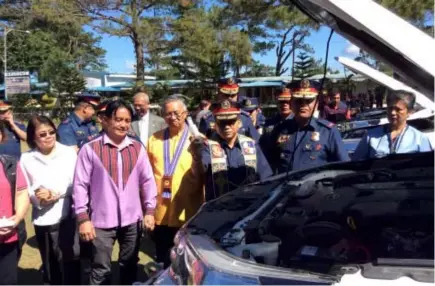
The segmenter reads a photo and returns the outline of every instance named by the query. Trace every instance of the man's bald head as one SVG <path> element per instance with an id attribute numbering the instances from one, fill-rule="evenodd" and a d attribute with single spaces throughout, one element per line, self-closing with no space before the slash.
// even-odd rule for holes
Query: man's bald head
<path id="1" fill-rule="evenodd" d="M 137 91 L 133 97 L 133 103 L 136 114 L 140 117 L 142 117 L 146 115 L 149 109 L 149 96 L 143 91 L 139 91 L 138 93 Z"/>

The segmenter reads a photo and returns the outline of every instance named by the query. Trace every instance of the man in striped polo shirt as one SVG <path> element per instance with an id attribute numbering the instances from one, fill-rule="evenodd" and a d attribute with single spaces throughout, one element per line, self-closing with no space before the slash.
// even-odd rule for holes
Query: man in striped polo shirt
<path id="1" fill-rule="evenodd" d="M 103 135 L 85 144 L 79 151 L 73 186 L 73 195 L 75 211 L 79 225 L 80 236 L 83 241 L 92 241 L 92 266 L 90 284 L 111 284 L 111 256 L 115 239 L 120 243 L 119 263 L 120 269 L 120 284 L 132 284 L 136 277 L 138 252 L 143 227 L 150 230 L 154 229 L 154 213 L 156 205 L 156 184 L 146 150 L 141 143 L 127 136 L 130 128 L 132 113 L 131 109 L 124 101 L 117 100 L 108 104 L 105 113 L 107 130 Z"/>

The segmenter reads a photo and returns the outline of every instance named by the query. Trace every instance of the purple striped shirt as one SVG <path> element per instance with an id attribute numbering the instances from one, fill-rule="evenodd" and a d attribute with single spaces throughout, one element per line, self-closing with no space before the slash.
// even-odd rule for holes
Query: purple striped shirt
<path id="1" fill-rule="evenodd" d="M 96 228 L 110 228 L 129 225 L 143 219 L 144 214 L 154 214 L 157 191 L 153 172 L 144 146 L 139 142 L 128 137 L 117 147 L 108 136 L 105 134 L 85 144 L 81 149 L 78 155 L 73 185 L 73 191 L 74 209 L 79 221 L 90 219 Z"/>

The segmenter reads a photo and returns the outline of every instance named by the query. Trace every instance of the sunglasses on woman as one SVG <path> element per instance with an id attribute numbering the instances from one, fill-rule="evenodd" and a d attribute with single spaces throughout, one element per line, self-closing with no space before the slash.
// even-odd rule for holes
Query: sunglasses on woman
<path id="1" fill-rule="evenodd" d="M 52 136 L 56 134 L 56 131 L 54 130 L 50 130 L 52 131 L 44 132 L 41 133 L 37 136 L 40 138 L 44 138 L 48 136 Z"/>

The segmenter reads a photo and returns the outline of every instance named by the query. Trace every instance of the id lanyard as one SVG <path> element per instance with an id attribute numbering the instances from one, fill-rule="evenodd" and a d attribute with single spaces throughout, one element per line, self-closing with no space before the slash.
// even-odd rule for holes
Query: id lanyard
<path id="1" fill-rule="evenodd" d="M 178 144 L 171 162 L 170 157 L 169 134 L 169 129 L 166 129 L 164 135 L 164 165 L 163 188 L 163 198 L 171 199 L 172 189 L 172 177 L 175 171 L 178 162 L 181 156 L 182 151 L 188 136 L 188 130 L 187 126 L 185 126 L 181 139 Z"/>
<path id="2" fill-rule="evenodd" d="M 391 137 L 391 132 L 388 132 L 388 139 L 390 154 L 396 154 L 401 144 L 406 132 L 408 129 L 408 124 L 401 132 L 393 141 Z"/>

